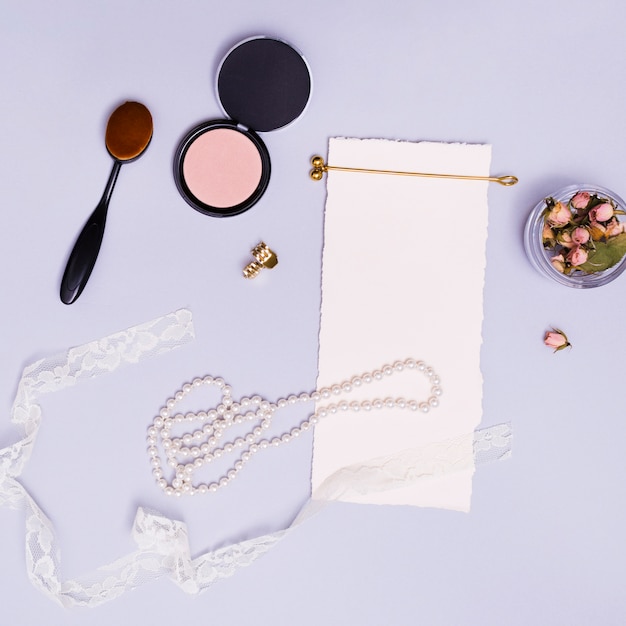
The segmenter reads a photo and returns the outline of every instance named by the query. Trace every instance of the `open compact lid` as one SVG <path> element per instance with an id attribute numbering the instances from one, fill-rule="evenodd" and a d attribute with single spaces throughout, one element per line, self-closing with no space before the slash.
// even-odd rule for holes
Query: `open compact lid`
<path id="1" fill-rule="evenodd" d="M 217 94 L 223 109 L 231 119 L 249 129 L 262 132 L 275 130 L 285 126 L 297 119 L 305 109 L 309 99 L 312 85 L 309 68 L 303 56 L 291 46 L 280 40 L 263 37 L 259 37 L 244 41 L 230 50 L 219 67 L 217 79 Z"/>

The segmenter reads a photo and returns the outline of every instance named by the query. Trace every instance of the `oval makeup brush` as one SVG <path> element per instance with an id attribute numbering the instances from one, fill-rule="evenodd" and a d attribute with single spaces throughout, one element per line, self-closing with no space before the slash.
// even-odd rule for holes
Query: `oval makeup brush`
<path id="1" fill-rule="evenodd" d="M 109 202 L 122 164 L 135 160 L 146 150 L 152 137 L 153 129 L 152 117 L 149 111 L 143 104 L 136 102 L 126 102 L 117 108 L 111 115 L 107 124 L 105 139 L 107 150 L 114 160 L 114 164 L 101 199 L 99 203 L 85 224 L 76 241 L 69 257 L 61 283 L 60 294 L 61 301 L 66 304 L 74 303 L 82 292 L 89 278 L 95 264 L 101 245 L 104 232 Z"/>

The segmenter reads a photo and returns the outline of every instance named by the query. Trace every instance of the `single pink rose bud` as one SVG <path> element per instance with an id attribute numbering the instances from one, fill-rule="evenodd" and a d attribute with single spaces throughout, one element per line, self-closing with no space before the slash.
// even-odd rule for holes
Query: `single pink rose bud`
<path id="1" fill-rule="evenodd" d="M 589 230 L 583 227 L 577 227 L 572 231 L 571 235 L 571 239 L 573 243 L 579 245 L 587 243 L 589 241 L 590 235 Z"/>
<path id="2" fill-rule="evenodd" d="M 571 202 L 572 206 L 577 209 L 582 209 L 586 208 L 590 200 L 590 194 L 587 192 L 579 192 L 572 198 Z"/>
<path id="3" fill-rule="evenodd" d="M 579 266 L 583 264 L 587 261 L 588 257 L 587 251 L 582 248 L 577 246 L 578 247 L 573 248 L 570 253 L 566 256 L 568 262 L 574 267 Z"/>
<path id="4" fill-rule="evenodd" d="M 566 230 L 561 231 L 557 232 L 556 241 L 562 246 L 567 248 L 571 248 L 576 245 L 573 241 L 571 233 Z"/>
<path id="5" fill-rule="evenodd" d="M 614 214 L 614 210 L 612 205 L 608 203 L 603 203 L 593 208 L 589 213 L 589 217 L 591 221 L 604 222 L 609 220 Z"/>
<path id="6" fill-rule="evenodd" d="M 563 255 L 559 254 L 552 257 L 550 261 L 553 267 L 558 271 L 562 273 L 565 271 L 565 259 Z"/>
<path id="7" fill-rule="evenodd" d="M 567 337 L 563 331 L 556 329 L 552 329 L 554 330 L 546 332 L 544 339 L 544 344 L 549 347 L 554 348 L 555 352 L 559 351 L 571 346 L 570 342 L 569 342 Z"/>
<path id="8" fill-rule="evenodd" d="M 542 234 L 542 240 L 544 244 L 548 244 L 552 248 L 555 244 L 555 234 L 551 227 L 548 223 L 544 223 Z"/>
<path id="9" fill-rule="evenodd" d="M 556 202 L 550 209 L 546 219 L 551 226 L 564 226 L 569 223 L 572 217 L 571 211 L 567 206 L 560 202 Z"/>
<path id="10" fill-rule="evenodd" d="M 605 237 L 606 233 L 606 229 L 604 225 L 597 223 L 599 222 L 592 221 L 589 225 L 591 236 L 594 241 L 600 241 Z"/>
<path id="11" fill-rule="evenodd" d="M 615 217 L 606 225 L 606 229 L 605 233 L 607 237 L 613 237 L 618 235 L 624 232 L 624 224 L 619 222 Z"/>

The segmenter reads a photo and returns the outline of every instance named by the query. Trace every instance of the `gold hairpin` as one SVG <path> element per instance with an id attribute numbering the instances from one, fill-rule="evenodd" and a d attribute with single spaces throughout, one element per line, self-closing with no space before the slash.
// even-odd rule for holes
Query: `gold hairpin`
<path id="1" fill-rule="evenodd" d="M 419 177 L 436 178 L 485 181 L 498 183 L 504 186 L 510 186 L 514 185 L 518 182 L 518 178 L 512 175 L 507 175 L 498 177 L 446 174 L 424 173 L 400 171 L 356 168 L 327 165 L 321 156 L 317 155 L 310 160 L 313 168 L 310 172 L 310 177 L 314 180 L 318 181 L 322 179 L 324 173 L 331 170 L 347 172 L 352 172 L 372 174 L 382 174 Z"/>

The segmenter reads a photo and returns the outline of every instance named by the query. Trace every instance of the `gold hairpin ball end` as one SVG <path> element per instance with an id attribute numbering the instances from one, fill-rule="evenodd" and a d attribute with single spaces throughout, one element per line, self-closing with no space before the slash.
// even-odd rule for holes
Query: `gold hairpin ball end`
<path id="1" fill-rule="evenodd" d="M 323 159 L 321 156 L 314 156 L 311 160 L 311 164 L 313 168 L 310 172 L 310 176 L 312 180 L 318 181 L 322 180 L 324 172 L 328 170 L 327 169 Z"/>
<path id="2" fill-rule="evenodd" d="M 253 248 L 251 252 L 255 260 L 248 264 L 243 270 L 243 276 L 248 279 L 255 278 L 263 268 L 272 269 L 278 264 L 278 256 L 263 242 L 261 242 Z"/>

